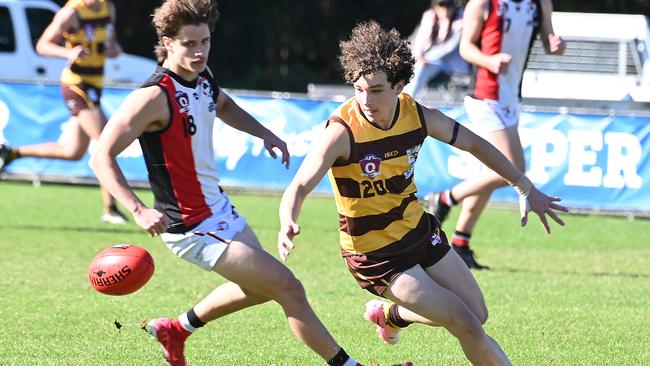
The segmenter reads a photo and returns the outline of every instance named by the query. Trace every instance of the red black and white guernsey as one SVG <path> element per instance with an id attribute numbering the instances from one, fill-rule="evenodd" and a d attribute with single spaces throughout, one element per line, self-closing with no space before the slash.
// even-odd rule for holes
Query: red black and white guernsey
<path id="1" fill-rule="evenodd" d="M 537 34 L 541 18 L 541 6 L 539 0 L 490 0 L 490 9 L 481 34 L 479 48 L 484 54 L 491 55 L 499 53 L 506 53 L 511 55 L 512 59 L 507 68 L 507 72 L 498 74 L 493 73 L 485 68 L 480 67 L 477 74 L 474 94 L 476 98 L 497 101 L 504 105 L 513 105 L 520 102 L 521 82 L 524 70 L 532 44 Z"/>
<path id="2" fill-rule="evenodd" d="M 170 224 L 166 227 L 168 233 L 185 233 L 212 215 L 213 211 L 219 212 L 228 200 L 219 185 L 213 147 L 213 126 L 216 115 L 218 87 L 207 69 L 200 74 L 196 80 L 187 81 L 166 68 L 158 67 L 156 71 L 142 87 L 158 86 L 166 93 L 171 118 L 165 129 L 153 132 L 145 132 L 139 138 L 148 171 L 148 176 L 155 200 L 155 208 L 168 217 Z"/>

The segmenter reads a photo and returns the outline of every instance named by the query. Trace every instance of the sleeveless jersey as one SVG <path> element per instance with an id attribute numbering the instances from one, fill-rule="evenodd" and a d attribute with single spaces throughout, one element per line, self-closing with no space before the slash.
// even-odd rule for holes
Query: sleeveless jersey
<path id="1" fill-rule="evenodd" d="M 501 53 L 511 54 L 512 58 L 505 73 L 495 74 L 484 68 L 480 67 L 477 73 L 475 89 L 475 96 L 480 99 L 486 99 L 499 101 L 507 105 L 520 103 L 521 81 L 532 43 L 537 33 L 541 15 L 541 8 L 539 0 L 490 0 L 490 11 L 481 34 L 479 49 L 484 53 L 490 55 Z"/>
<path id="2" fill-rule="evenodd" d="M 64 69 L 61 78 L 61 83 L 69 85 L 73 85 L 81 83 L 86 83 L 98 88 L 102 88 L 103 80 L 105 56 L 104 58 L 104 50 L 105 42 L 112 37 L 113 27 L 111 23 L 111 17 L 110 8 L 108 2 L 104 0 L 98 0 L 98 10 L 94 10 L 86 6 L 83 0 L 70 0 L 64 5 L 74 9 L 79 20 L 79 28 L 75 29 L 69 30 L 62 35 L 66 43 L 66 47 L 72 48 L 80 44 L 89 51 L 88 55 L 77 59 L 71 64 Z"/>
<path id="3" fill-rule="evenodd" d="M 142 87 L 157 85 L 166 93 L 171 118 L 166 128 L 160 131 L 146 132 L 139 137 L 148 172 L 148 176 L 155 200 L 155 208 L 163 213 L 171 223 L 167 228 L 167 232 L 176 233 L 185 233 L 216 212 L 220 212 L 227 199 L 219 186 L 213 146 L 213 126 L 216 115 L 216 102 L 219 89 L 208 71 L 202 71 L 196 80 L 189 82 L 165 68 L 159 67 L 156 71 Z"/>
<path id="4" fill-rule="evenodd" d="M 401 93 L 391 128 L 384 130 L 369 122 L 362 113 L 358 104 L 353 98 L 344 103 L 330 118 L 328 123 L 341 123 L 347 128 L 350 139 L 350 156 L 348 160 L 335 162 L 329 172 L 339 216 L 340 243 L 343 251 L 354 254 L 370 252 L 401 241 L 406 246 L 412 244 L 413 233 L 424 216 L 424 210 L 418 203 L 416 195 L 417 189 L 413 181 L 414 166 L 421 146 L 427 136 L 426 126 L 421 108 L 408 94 Z"/>

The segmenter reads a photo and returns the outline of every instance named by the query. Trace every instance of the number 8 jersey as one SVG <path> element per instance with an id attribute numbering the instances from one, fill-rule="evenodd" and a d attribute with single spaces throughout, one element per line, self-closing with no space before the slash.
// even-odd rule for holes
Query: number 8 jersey
<path id="1" fill-rule="evenodd" d="M 389 129 L 385 130 L 368 121 L 354 98 L 350 99 L 339 107 L 329 119 L 328 123 L 340 123 L 347 129 L 350 140 L 350 155 L 348 160 L 335 162 L 329 172 L 339 216 L 340 243 L 343 251 L 350 253 L 367 253 L 401 241 L 406 246 L 413 244 L 413 238 L 421 239 L 421 235 L 427 235 L 428 224 L 423 208 L 419 205 L 416 195 L 417 189 L 413 180 L 414 167 L 418 153 L 427 133 L 421 108 L 408 94 L 400 94 L 394 118 Z"/>
<path id="2" fill-rule="evenodd" d="M 155 199 L 155 208 L 163 213 L 171 223 L 167 228 L 168 233 L 185 233 L 213 214 L 221 211 L 223 205 L 228 201 L 219 187 L 213 145 L 213 127 L 216 116 L 216 103 L 219 90 L 208 71 L 203 71 L 195 81 L 187 81 L 166 68 L 159 67 L 156 71 L 142 87 L 147 87 L 155 85 L 161 88 L 167 96 L 170 118 L 166 127 L 160 131 L 146 132 L 139 138 L 146 164 L 150 183 Z"/>

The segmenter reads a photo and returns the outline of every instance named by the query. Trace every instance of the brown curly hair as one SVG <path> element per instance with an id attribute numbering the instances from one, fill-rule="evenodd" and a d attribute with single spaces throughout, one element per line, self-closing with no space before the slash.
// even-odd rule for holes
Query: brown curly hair
<path id="1" fill-rule="evenodd" d="M 165 36 L 172 38 L 176 36 L 183 25 L 199 25 L 204 23 L 208 25 L 211 33 L 214 29 L 219 16 L 216 2 L 212 0 L 167 0 L 161 6 L 156 9 L 152 15 L 152 23 L 157 33 L 159 41 L 155 48 L 155 54 L 158 62 L 162 63 L 167 57 L 167 51 L 162 42 L 162 37 Z"/>
<path id="2" fill-rule="evenodd" d="M 359 23 L 353 29 L 349 40 L 340 42 L 341 53 L 339 59 L 345 80 L 349 84 L 353 84 L 363 75 L 376 72 L 385 72 L 392 87 L 400 81 L 408 83 L 413 75 L 413 67 L 415 60 L 411 52 L 408 41 L 401 38 L 400 33 L 394 28 L 388 31 L 384 29 L 375 21 Z"/>

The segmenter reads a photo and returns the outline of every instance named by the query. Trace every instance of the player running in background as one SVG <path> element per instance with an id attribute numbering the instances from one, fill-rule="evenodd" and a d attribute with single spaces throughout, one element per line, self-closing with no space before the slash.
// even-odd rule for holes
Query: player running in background
<path id="1" fill-rule="evenodd" d="M 450 247 L 438 221 L 421 207 L 417 200 L 414 179 L 414 166 L 422 144 L 427 135 L 471 153 L 513 185 L 522 198 L 521 221 L 525 224 L 529 210 L 533 210 L 547 227 L 547 214 L 559 223 L 564 224 L 554 210 L 567 211 L 555 202 L 560 198 L 549 197 L 535 188 L 524 174 L 489 143 L 437 110 L 423 107 L 402 90 L 413 74 L 414 59 L 407 43 L 396 30 L 385 31 L 375 21 L 355 26 L 349 40 L 341 42 L 340 60 L 346 81 L 354 86 L 355 96 L 340 106 L 329 119 L 321 137 L 314 144 L 282 198 L 279 212 L 281 224 L 278 240 L 279 255 L 285 260 L 294 246 L 293 238 L 301 232 L 297 221 L 303 202 L 328 170 L 339 215 L 341 252 L 349 270 L 363 289 L 394 302 L 370 301 L 363 317 L 377 325 L 380 338 L 391 344 L 397 343 L 400 329 L 414 323 L 442 326 L 457 338 L 468 360 L 475 365 L 509 365 L 509 361 L 497 342 L 487 335 L 482 326 L 488 315 L 482 292 L 466 265 Z"/>
<path id="2" fill-rule="evenodd" d="M 241 108 L 217 86 L 206 64 L 212 41 L 210 36 L 219 14 L 215 3 L 208 0 L 168 0 L 153 13 L 153 24 L 160 39 L 155 51 L 161 65 L 143 87 L 130 94 L 122 105 L 113 115 L 99 142 L 91 161 L 98 178 L 133 215 L 137 224 L 152 235 L 159 235 L 173 253 L 205 270 L 214 271 L 230 281 L 218 287 L 186 313 L 174 318 L 151 319 L 144 327 L 163 347 L 165 357 L 172 366 L 186 365 L 184 354 L 185 340 L 195 331 L 209 322 L 242 309 L 272 300 L 280 304 L 295 335 L 331 366 L 351 366 L 358 365 L 336 342 L 310 307 L 303 287 L 290 270 L 265 250 L 243 216 L 235 210 L 228 197 L 219 186 L 213 147 L 213 125 L 217 116 L 230 126 L 263 140 L 265 148 L 275 158 L 277 149 L 281 152 L 283 165 L 289 167 L 289 154 L 285 143 Z M 132 192 L 114 158 L 135 140 L 139 139 L 144 155 L 155 200 L 155 208 L 148 207 Z"/>
<path id="3" fill-rule="evenodd" d="M 550 0 L 470 0 L 466 7 L 460 47 L 461 56 L 478 67 L 474 95 L 465 97 L 465 109 L 474 131 L 480 134 L 500 151 L 521 171 L 525 171 L 525 159 L 518 132 L 518 125 L 520 110 L 520 91 L 523 72 L 533 42 L 539 32 L 547 54 L 561 54 L 565 47 L 563 40 L 553 33 L 551 17 L 553 7 Z M 475 226 L 488 201 L 493 190 L 508 184 L 498 174 L 488 168 L 478 175 L 468 179 L 445 191 L 428 196 L 429 206 L 428 211 L 433 214 L 442 222 L 446 219 L 451 207 L 462 201 L 462 207 L 451 242 L 452 246 L 470 268 L 481 269 L 488 267 L 477 263 L 469 244 Z"/>
<path id="4" fill-rule="evenodd" d="M 56 14 L 38 41 L 36 47 L 38 53 L 45 56 L 64 58 L 68 60 L 68 64 L 64 69 L 61 76 L 61 90 L 67 106 L 71 113 L 70 130 L 66 131 L 65 142 L 52 142 L 27 146 L 13 147 L 4 144 L 0 144 L 0 171 L 7 165 L 18 158 L 25 157 L 47 158 L 79 161 L 85 154 L 91 140 L 97 140 L 106 122 L 100 103 L 103 85 L 105 57 L 117 57 L 121 52 L 121 48 L 116 39 L 114 30 L 115 12 L 113 5 L 107 0 L 70 0 Z M 126 218 L 117 208 L 114 198 L 100 185 L 102 195 L 103 207 L 102 221 L 117 224 L 126 224 Z M 65 46 L 60 45 L 60 40 L 65 40 Z"/>

